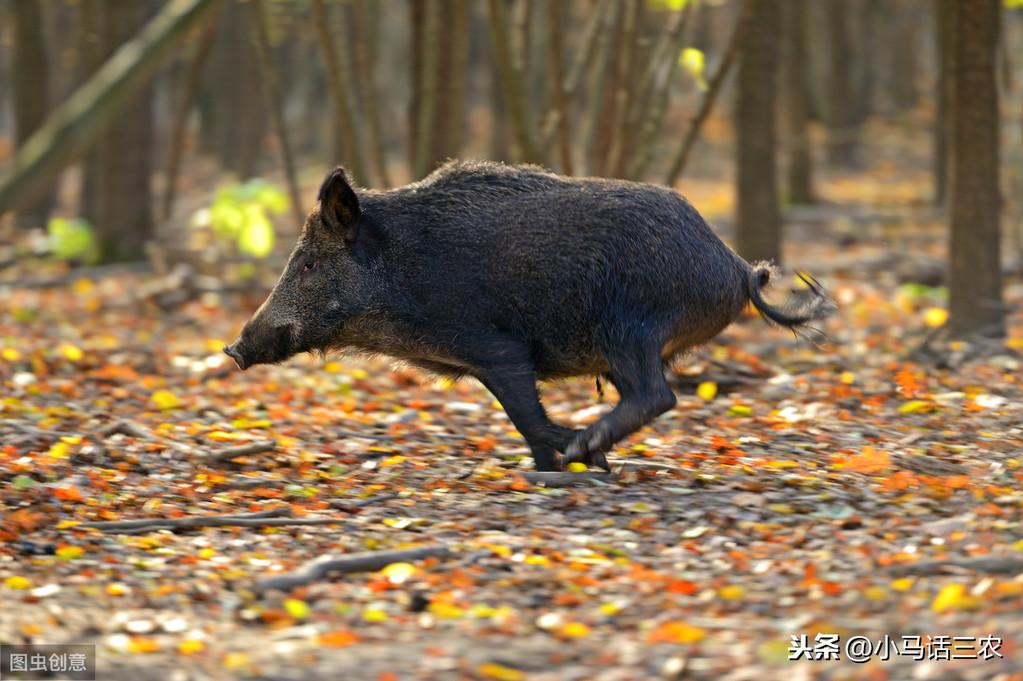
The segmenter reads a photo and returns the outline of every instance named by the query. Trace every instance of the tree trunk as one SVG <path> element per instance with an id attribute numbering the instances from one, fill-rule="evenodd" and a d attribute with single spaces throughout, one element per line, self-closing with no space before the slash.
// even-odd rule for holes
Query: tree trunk
<path id="1" fill-rule="evenodd" d="M 413 169 L 414 179 L 420 179 L 432 171 L 436 163 L 432 153 L 434 146 L 433 136 L 436 131 L 439 89 L 440 85 L 439 79 L 443 46 L 441 32 L 443 21 L 443 14 L 441 0 L 423 0 L 423 21 L 421 29 L 421 49 L 418 67 L 420 74 L 418 108 L 415 120 L 416 130 L 416 144 Z"/>
<path id="2" fill-rule="evenodd" d="M 767 260 L 780 261 L 780 223 L 776 176 L 775 110 L 776 72 L 780 19 L 776 0 L 744 0 L 752 13 L 752 24 L 739 53 L 738 96 L 736 109 L 738 194 L 736 247 L 739 254 L 750 261 Z"/>
<path id="3" fill-rule="evenodd" d="M 338 163 L 346 163 L 359 182 L 366 182 L 368 178 L 362 159 L 362 154 L 355 131 L 354 117 L 347 85 L 347 75 L 352 72 L 343 65 L 343 50 L 337 50 L 328 13 L 323 0 L 312 0 L 312 16 L 326 69 L 328 87 L 333 105 L 334 123 L 332 127 L 334 135 L 334 152 L 331 165 Z"/>
<path id="4" fill-rule="evenodd" d="M 145 258 L 145 244 L 153 235 L 153 208 L 151 182 L 154 143 L 153 116 L 153 89 L 150 83 L 132 96 L 131 101 L 113 119 L 95 146 L 95 159 L 86 169 L 94 175 L 84 181 L 83 186 L 94 192 L 87 204 L 90 210 L 83 215 L 95 228 L 104 262 L 141 260 Z M 151 2 L 135 0 L 104 0 L 96 4 L 98 62 L 104 61 L 125 42 L 133 37 L 152 15 L 153 6 Z"/>
<path id="5" fill-rule="evenodd" d="M 1000 255 L 999 135 L 998 90 L 996 67 L 1001 7 L 998 0 L 947 0 L 954 18 L 952 81 L 950 195 L 950 218 L 949 329 L 954 338 L 974 335 L 1003 336 L 1005 332 L 1004 311 L 1002 301 Z"/>
<path id="6" fill-rule="evenodd" d="M 938 57 L 938 73 L 936 91 L 936 116 L 933 139 L 933 192 L 935 205 L 943 209 L 946 203 L 948 179 L 948 150 L 950 142 L 950 112 L 952 105 L 952 71 L 954 24 L 955 18 L 952 4 L 944 0 L 934 0 L 936 50 Z"/>
<path id="7" fill-rule="evenodd" d="M 385 187 L 392 185 L 387 163 L 386 152 L 381 128 L 380 115 L 377 103 L 377 92 L 374 74 L 376 33 L 369 9 L 366 5 L 366 0 L 354 0 L 356 69 L 358 73 L 365 110 L 363 119 L 369 131 L 371 153 L 380 184 Z"/>
<path id="8" fill-rule="evenodd" d="M 550 73 L 549 85 L 552 91 L 550 99 L 557 116 L 557 135 L 561 169 L 564 174 L 573 175 L 573 167 L 570 130 L 571 123 L 569 102 L 565 88 L 563 62 L 563 13 L 562 0 L 548 0 L 548 69 Z"/>
<path id="9" fill-rule="evenodd" d="M 15 0 L 13 4 L 14 26 L 14 45 L 11 74 L 16 145 L 19 149 L 42 124 L 48 112 L 49 74 L 47 47 L 44 31 L 43 11 L 46 5 L 36 0 Z M 33 201 L 15 214 L 15 225 L 20 228 L 45 227 L 54 202 L 54 192 L 50 190 L 41 194 Z"/>
<path id="10" fill-rule="evenodd" d="M 783 87 L 788 157 L 787 178 L 788 200 L 794 204 L 811 204 L 815 202 L 812 179 L 813 164 L 809 130 L 810 115 L 807 34 L 807 0 L 786 0 L 782 4 L 785 37 L 782 70 L 784 81 Z"/>
<path id="11" fill-rule="evenodd" d="M 200 129 L 200 145 L 203 150 L 215 154 L 225 168 L 244 180 L 259 173 L 259 161 L 265 148 L 265 140 L 268 118 L 264 106 L 254 106 L 253 102 L 260 102 L 263 96 L 260 90 L 258 56 L 251 38 L 244 6 L 237 2 L 226 2 L 222 10 L 208 65 L 204 70 L 200 91 L 199 105 L 202 122 Z"/>
<path id="12" fill-rule="evenodd" d="M 850 34 L 849 0 L 827 0 L 824 10 L 827 18 L 829 76 L 826 81 L 826 101 L 824 107 L 828 132 L 828 159 L 831 164 L 845 168 L 856 168 L 860 165 L 859 122 L 861 107 L 856 100 L 853 53 Z"/>
<path id="13" fill-rule="evenodd" d="M 503 0 L 490 0 L 488 6 L 488 20 L 491 43 L 498 78 L 510 116 L 517 149 L 516 158 L 531 162 L 539 160 L 534 141 L 526 98 L 523 74 L 515 68 L 515 62 L 512 55 L 507 16 Z"/>
<path id="14" fill-rule="evenodd" d="M 917 85 L 918 59 L 918 29 L 920 22 L 919 3 L 915 0 L 903 0 L 890 8 L 894 16 L 896 43 L 892 51 L 893 55 L 892 71 L 893 97 L 897 111 L 901 112 L 910 111 L 916 108 L 919 102 L 919 94 Z"/>
<path id="15" fill-rule="evenodd" d="M 438 60 L 438 95 L 435 101 L 432 136 L 431 167 L 435 167 L 446 159 L 458 157 L 464 135 L 465 117 L 465 97 L 468 74 L 469 30 L 470 7 L 468 0 L 441 0 L 441 42 Z"/>

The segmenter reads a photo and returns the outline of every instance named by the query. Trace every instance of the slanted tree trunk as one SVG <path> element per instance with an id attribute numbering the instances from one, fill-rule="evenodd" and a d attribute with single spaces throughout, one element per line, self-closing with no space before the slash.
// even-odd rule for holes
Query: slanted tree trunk
<path id="1" fill-rule="evenodd" d="M 850 0 L 826 0 L 824 9 L 827 21 L 827 30 L 829 74 L 825 86 L 826 101 L 824 105 L 825 120 L 828 130 L 828 159 L 831 164 L 845 168 L 856 168 L 860 162 L 860 119 L 861 105 L 856 100 L 854 63 L 850 32 L 851 25 Z"/>
<path id="2" fill-rule="evenodd" d="M 954 338 L 972 335 L 1001 336 L 1005 333 L 1004 310 L 1002 302 L 1000 254 L 999 134 L 998 89 L 996 67 L 1001 7 L 998 0 L 947 0 L 954 18 L 952 71 L 951 154 L 949 193 L 950 213 L 949 329 Z"/>
<path id="3" fill-rule="evenodd" d="M 737 252 L 749 261 L 766 260 L 780 261 L 780 222 L 776 175 L 776 147 L 775 114 L 776 71 L 780 26 L 779 7 L 776 0 L 744 0 L 752 16 L 752 23 L 739 53 L 738 96 L 735 115 L 737 139 Z"/>
<path id="4" fill-rule="evenodd" d="M 94 160 L 87 164 L 86 172 L 92 176 L 85 179 L 83 185 L 92 194 L 83 206 L 86 219 L 95 227 L 102 259 L 107 262 L 139 260 L 145 257 L 145 244 L 153 235 L 153 207 L 151 183 L 154 145 L 152 84 L 148 84 L 133 95 L 132 100 L 112 119 L 105 132 L 96 142 Z M 103 0 L 96 3 L 97 39 L 94 48 L 98 51 L 95 63 L 102 62 L 127 40 L 131 39 L 153 14 L 154 4 L 145 0 Z"/>
<path id="5" fill-rule="evenodd" d="M 370 11 L 365 0 L 355 0 L 353 4 L 355 32 L 355 57 L 364 107 L 364 122 L 368 129 L 370 141 L 369 146 L 380 184 L 385 187 L 392 185 L 387 163 L 386 152 L 381 128 L 380 115 L 377 103 L 377 92 L 374 69 L 376 50 L 377 22 L 372 20 L 378 16 Z"/>
<path id="6" fill-rule="evenodd" d="M 488 0 L 488 23 L 492 49 L 498 78 L 511 121 L 518 159 L 532 162 L 540 159 L 534 143 L 534 137 L 527 104 L 524 77 L 523 73 L 515 67 L 506 9 L 503 0 Z"/>
<path id="7" fill-rule="evenodd" d="M 783 88 L 788 158 L 787 179 L 788 201 L 794 204 L 812 204 L 815 200 L 812 177 L 813 163 L 809 131 L 810 115 L 810 103 L 807 36 L 807 0 L 786 0 L 782 5 L 785 35 L 783 57 Z"/>
<path id="8" fill-rule="evenodd" d="M 14 30 L 14 46 L 12 64 L 13 103 L 16 145 L 20 148 L 42 124 L 48 114 L 49 71 L 47 47 L 44 31 L 43 11 L 46 5 L 35 0 L 14 0 L 12 9 Z M 20 228 L 45 227 L 54 202 L 54 192 L 50 190 L 41 194 L 33 201 L 15 214 L 15 225 Z"/>
<path id="9" fill-rule="evenodd" d="M 570 130 L 571 121 L 569 101 L 564 82 L 563 31 L 563 15 L 562 0 L 549 0 L 547 17 L 549 34 L 547 43 L 548 53 L 549 86 L 551 90 L 550 100 L 557 117 L 557 137 L 561 169 L 564 174 L 573 175 L 573 167 Z"/>

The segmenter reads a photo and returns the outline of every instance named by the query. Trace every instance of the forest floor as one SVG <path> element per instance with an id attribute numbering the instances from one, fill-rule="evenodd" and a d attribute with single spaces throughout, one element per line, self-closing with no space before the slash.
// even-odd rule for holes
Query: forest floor
<path id="1" fill-rule="evenodd" d="M 453 384 L 379 360 L 299 357 L 283 365 L 238 372 L 220 353 L 255 301 L 209 294 L 169 311 L 137 296 L 148 276 L 127 273 L 50 288 L 11 285 L 0 307 L 0 641 L 97 644 L 100 680 L 317 679 L 728 679 L 1023 679 L 1023 284 L 1009 284 L 1010 336 L 1003 344 L 949 343 L 941 337 L 942 291 L 877 274 L 885 253 L 926 254 L 928 246 L 819 243 L 788 250 L 789 262 L 815 270 L 842 308 L 824 327 L 831 340 L 816 348 L 751 316 L 677 366 L 679 405 L 613 451 L 613 476 L 578 474 L 565 487 L 549 487 L 529 475 L 528 450 L 492 397 L 473 380 Z M 438 554 L 275 591 L 261 580 L 297 571 L 313 558 L 433 546 Z M 553 418 L 581 427 L 596 418 L 616 397 L 598 398 L 592 381 L 547 385 L 543 396 Z M 203 517 L 250 514 L 236 526 L 201 527 Z M 818 660 L 788 660 L 802 635 Z M 129 530 L 87 524 L 132 519 L 154 521 Z M 165 520 L 199 527 L 160 528 Z M 827 659 L 836 635 L 838 660 Z M 925 228 L 921 243 L 939 243 Z"/>

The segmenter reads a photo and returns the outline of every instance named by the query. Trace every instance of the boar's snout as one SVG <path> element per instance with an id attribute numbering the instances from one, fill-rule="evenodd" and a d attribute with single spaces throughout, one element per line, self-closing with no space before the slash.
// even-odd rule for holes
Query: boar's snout
<path id="1" fill-rule="evenodd" d="M 240 340 L 223 348 L 223 352 L 233 359 L 238 367 L 240 369 L 244 371 L 248 366 L 244 357 L 239 350 Z"/>
<path id="2" fill-rule="evenodd" d="M 295 354 L 293 326 L 289 325 L 272 326 L 250 323 L 245 327 L 237 340 L 223 348 L 224 353 L 231 357 L 242 371 L 256 364 L 274 363 L 281 362 Z"/>

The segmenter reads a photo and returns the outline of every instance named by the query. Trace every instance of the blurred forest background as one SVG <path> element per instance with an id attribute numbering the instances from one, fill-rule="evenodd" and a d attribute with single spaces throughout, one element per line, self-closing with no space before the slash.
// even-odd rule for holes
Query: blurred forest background
<path id="1" fill-rule="evenodd" d="M 827 184 L 835 179 L 905 186 L 902 204 L 931 207 L 950 226 L 950 312 L 954 331 L 1003 333 L 1000 262 L 1016 268 L 1023 246 L 1019 199 L 1023 194 L 1023 18 L 1018 0 L 693 0 L 231 0 L 5 0 L 0 3 L 0 209 L 4 214 L 4 265 L 46 254 L 85 264 L 148 260 L 164 271 L 178 263 L 256 261 L 273 253 L 275 232 L 294 234 L 325 168 L 343 163 L 365 187 L 386 188 L 422 178 L 446 158 L 481 158 L 539 163 L 564 174 L 610 176 L 672 184 L 724 229 L 744 257 L 782 260 L 782 223 L 820 214 L 792 207 L 849 202 Z M 700 181 L 726 182 L 730 198 L 701 194 Z M 893 253 L 909 256 L 913 246 L 886 233 L 881 238 Z M 870 232 L 853 227 L 839 239 L 864 239 Z M 886 222 L 876 216 L 853 219 L 857 226 Z M 240 262 L 242 278 L 256 273 L 252 262 Z"/>
<path id="2" fill-rule="evenodd" d="M 507 681 L 674 679 L 1022 679 L 1023 662 L 1023 0 L 0 0 L 0 642 L 96 644 L 103 679 L 496 679 Z M 240 373 L 221 351 L 272 287 L 327 169 L 343 163 L 361 186 L 380 190 L 420 179 L 448 157 L 534 162 L 571 175 L 594 174 L 668 184 L 680 192 L 747 259 L 770 258 L 818 277 L 840 306 L 822 328 L 834 342 L 807 344 L 748 315 L 667 372 L 679 404 L 615 449 L 612 472 L 535 472 L 521 436 L 482 384 L 445 381 L 380 358 L 304 356 Z M 856 632 L 878 640 L 946 635 L 1004 641 L 1000 654 L 962 659 L 903 653 L 861 664 L 789 659 L 793 638 Z M 595 422 L 614 402 L 581 378 L 542 386 L 550 418 L 576 428 Z M 303 564 L 321 555 L 349 565 L 342 580 Z M 782 301 L 793 278 L 784 277 L 770 297 Z"/>

